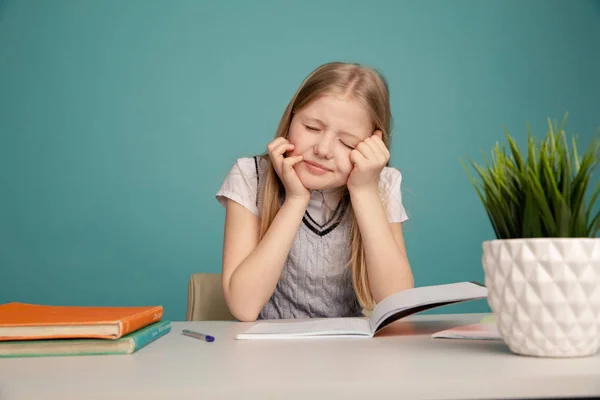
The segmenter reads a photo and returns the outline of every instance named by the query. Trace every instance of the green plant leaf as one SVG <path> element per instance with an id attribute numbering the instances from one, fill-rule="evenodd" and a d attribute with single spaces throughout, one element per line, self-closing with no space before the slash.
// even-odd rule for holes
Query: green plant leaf
<path id="1" fill-rule="evenodd" d="M 470 174 L 466 163 L 461 162 L 472 185 L 475 189 L 498 238 L 541 237 L 574 237 L 595 236 L 600 230 L 600 210 L 593 215 L 596 203 L 600 197 L 600 182 L 596 182 L 587 206 L 586 197 L 594 171 L 599 162 L 600 141 L 595 137 L 600 133 L 599 129 L 584 153 L 579 155 L 576 136 L 568 139 L 564 129 L 568 115 L 566 113 L 560 126 L 547 118 L 548 131 L 541 141 L 533 135 L 527 122 L 527 146 L 525 154 L 520 150 L 514 139 L 504 126 L 504 131 L 510 152 L 500 143 L 493 145 L 490 162 L 482 151 L 483 164 L 479 165 L 468 158 L 470 165 L 476 173 L 476 177 Z"/>

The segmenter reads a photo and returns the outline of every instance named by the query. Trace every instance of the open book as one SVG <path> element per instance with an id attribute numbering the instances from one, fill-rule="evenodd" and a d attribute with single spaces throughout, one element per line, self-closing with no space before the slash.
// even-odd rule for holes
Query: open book
<path id="1" fill-rule="evenodd" d="M 247 330 L 236 335 L 236 339 L 279 339 L 332 336 L 337 337 L 372 337 L 379 331 L 391 323 L 406 316 L 436 307 L 466 301 L 487 298 L 487 288 L 478 283 L 470 282 L 460 282 L 449 284 L 419 287 L 406 290 L 389 296 L 376 305 L 370 317 L 330 318 L 321 318 L 290 320 L 276 320 L 265 322 L 257 322 Z"/>

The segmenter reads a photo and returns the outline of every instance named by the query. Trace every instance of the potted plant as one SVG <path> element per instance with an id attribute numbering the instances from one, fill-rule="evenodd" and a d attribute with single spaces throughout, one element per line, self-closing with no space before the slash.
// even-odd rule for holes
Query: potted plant
<path id="1" fill-rule="evenodd" d="M 595 208 L 600 188 L 600 181 L 594 185 L 592 172 L 599 162 L 600 141 L 594 136 L 583 154 L 578 153 L 576 136 L 568 140 L 564 130 L 566 115 L 560 128 L 548 119 L 548 132 L 541 141 L 535 139 L 527 127 L 527 153 L 523 154 L 510 134 L 505 130 L 510 152 L 498 144 L 492 149 L 492 160 L 481 165 L 467 159 L 476 172 L 475 179 L 461 160 L 470 181 L 476 190 L 495 232 L 496 239 L 482 242 L 482 261 L 488 294 L 488 302 L 496 320 L 499 332 L 512 352 L 517 354 L 544 357 L 576 357 L 596 354 L 600 347 L 600 240 L 596 236 L 600 228 L 600 213 Z"/>

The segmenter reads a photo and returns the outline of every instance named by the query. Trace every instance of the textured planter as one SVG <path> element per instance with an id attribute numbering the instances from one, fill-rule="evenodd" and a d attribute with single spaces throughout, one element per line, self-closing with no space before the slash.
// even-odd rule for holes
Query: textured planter
<path id="1" fill-rule="evenodd" d="M 488 292 L 488 302 L 496 318 L 499 332 L 512 352 L 523 355 L 543 357 L 577 357 L 593 355 L 600 349 L 600 239 L 590 238 L 534 238 L 522 239 L 493 240 L 484 242 L 482 260 Z"/>

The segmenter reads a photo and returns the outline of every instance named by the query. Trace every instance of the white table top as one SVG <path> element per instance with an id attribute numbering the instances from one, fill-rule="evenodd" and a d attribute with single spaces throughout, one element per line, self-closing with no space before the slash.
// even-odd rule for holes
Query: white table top
<path id="1" fill-rule="evenodd" d="M 600 355 L 575 359 L 539 359 L 511 354 L 503 342 L 445 339 L 430 339 L 431 334 L 442 329 L 479 321 L 482 315 L 416 315 L 398 321 L 386 328 L 374 338 L 331 338 L 280 340 L 235 340 L 236 333 L 247 328 L 249 323 L 221 322 L 173 322 L 170 333 L 132 355 L 122 356 L 95 356 L 0 359 L 0 400 L 27 399 L 174 399 L 181 398 L 256 399 L 275 398 L 298 399 L 371 399 L 382 395 L 388 398 L 454 399 L 600 396 Z M 183 327 L 216 336 L 215 342 L 209 343 L 181 335 Z"/>

